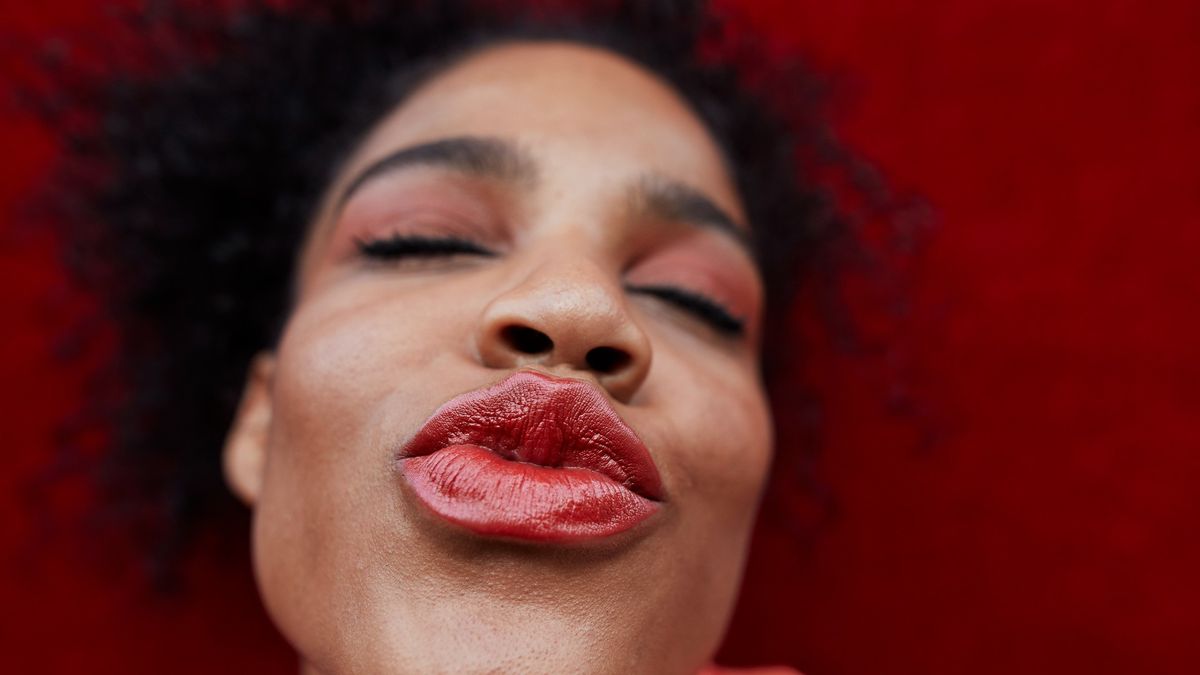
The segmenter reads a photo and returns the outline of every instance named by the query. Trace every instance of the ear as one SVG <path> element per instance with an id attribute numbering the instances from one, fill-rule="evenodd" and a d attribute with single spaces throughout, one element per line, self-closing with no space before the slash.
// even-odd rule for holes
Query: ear
<path id="1" fill-rule="evenodd" d="M 232 492 L 251 508 L 256 504 L 263 482 L 267 456 L 267 442 L 272 413 L 272 386 L 275 364 L 275 356 L 268 352 L 260 352 L 251 363 L 240 403 L 223 449 L 223 469 L 226 482 Z"/>

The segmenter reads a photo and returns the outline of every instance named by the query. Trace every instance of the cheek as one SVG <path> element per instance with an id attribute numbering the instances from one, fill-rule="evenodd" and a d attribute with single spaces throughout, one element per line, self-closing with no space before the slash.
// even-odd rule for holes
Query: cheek
<path id="1" fill-rule="evenodd" d="M 662 558 L 670 561 L 657 578 L 670 589 L 659 601 L 663 614 L 676 617 L 676 634 L 691 632 L 696 643 L 717 643 L 736 600 L 748 544 L 771 456 L 771 428 L 765 400 L 752 369 L 734 361 L 722 362 L 700 358 L 692 350 L 656 351 L 654 367 L 661 373 L 653 396 L 657 432 L 648 442 L 656 442 L 661 451 L 672 503 L 669 545 Z"/>
<path id="2" fill-rule="evenodd" d="M 369 519 L 381 509 L 354 509 L 354 494 L 377 480 L 366 467 L 380 466 L 372 451 L 377 441 L 364 437 L 373 411 L 360 404 L 380 383 L 372 367 L 379 359 L 370 348 L 371 339 L 360 330 L 332 330 L 337 315 L 321 318 L 302 312 L 291 320 L 278 352 L 267 468 L 261 498 L 254 515 L 254 547 L 255 569 L 264 602 L 276 624 L 306 658 L 322 661 L 322 655 L 334 651 L 321 636 L 334 636 L 343 628 L 336 618 L 345 608 L 334 605 L 350 597 L 336 589 L 350 580 L 336 573 L 345 567 L 341 560 L 349 554 L 361 558 L 371 554 L 366 542 L 344 538 L 345 529 L 361 531 L 370 527 Z M 292 592 L 297 586 L 307 589 L 303 594 Z"/>
<path id="3" fill-rule="evenodd" d="M 426 355 L 422 343 L 415 340 L 420 330 L 403 331 L 391 320 L 364 316 L 351 310 L 319 315 L 298 315 L 290 325 L 280 348 L 274 395 L 275 402 L 271 437 L 275 458 L 280 464 L 304 469 L 306 475 L 295 477 L 311 483 L 308 490 L 328 482 L 320 479 L 346 471 L 351 455 L 387 442 L 377 436 L 379 429 L 388 427 L 382 418 L 398 406 L 380 403 L 401 394 L 395 389 L 404 372 Z"/>
<path id="4" fill-rule="evenodd" d="M 724 396 L 698 397 L 692 404 L 695 425 L 706 430 L 707 443 L 697 443 L 698 452 L 690 463 L 697 493 L 710 504 L 721 506 L 720 512 L 712 514 L 728 530 L 749 531 L 770 464 L 772 452 L 771 426 L 764 397 L 756 384 L 737 386 L 726 380 L 722 383 L 714 383 L 708 391 L 720 391 L 724 385 Z"/>
<path id="5" fill-rule="evenodd" d="M 327 295 L 305 301 L 289 323 L 278 351 L 267 467 L 262 495 L 254 516 L 255 569 L 267 609 L 291 643 L 316 662 L 351 641 L 345 616 L 376 617 L 378 625 L 384 625 L 382 601 L 363 590 L 388 586 L 384 576 L 401 560 L 394 549 L 406 517 L 393 482 L 392 457 L 404 430 L 414 429 L 427 413 L 424 389 L 410 385 L 432 367 L 439 368 L 453 351 L 446 348 L 453 325 L 444 315 L 435 322 L 419 303 L 360 285 L 352 293 Z"/>
<path id="6" fill-rule="evenodd" d="M 743 540 L 749 533 L 771 461 L 773 441 L 769 408 L 752 360 L 699 360 L 684 351 L 656 354 L 664 371 L 674 371 L 677 375 L 664 383 L 657 395 L 670 402 L 672 408 L 670 434 L 674 438 L 672 463 L 675 483 L 685 510 L 697 514 L 697 535 L 707 539 L 711 534 L 715 546 L 735 550 L 729 543 Z"/>
<path id="7" fill-rule="evenodd" d="M 295 509 L 321 503 L 325 497 L 340 497 L 333 486 L 374 484 L 387 477 L 394 448 L 404 440 L 395 435 L 414 426 L 426 405 L 423 389 L 411 385 L 456 353 L 449 348 L 455 328 L 450 317 L 428 311 L 417 299 L 401 297 L 385 285 L 362 283 L 349 290 L 306 300 L 288 325 L 278 351 L 267 482 L 286 489 Z"/>
<path id="8" fill-rule="evenodd" d="M 308 438 L 341 434 L 346 436 L 368 434 L 382 428 L 397 428 L 371 417 L 379 415 L 394 416 L 424 401 L 413 396 L 412 380 L 433 364 L 459 353 L 453 346 L 465 342 L 453 314 L 445 311 L 449 299 L 423 299 L 421 293 L 402 293 L 384 283 L 364 281 L 308 301 L 290 321 L 281 344 L 275 394 L 279 406 L 276 429 L 282 434 L 300 433 L 295 439 L 302 447 Z M 354 447 L 362 447 L 361 437 Z"/>

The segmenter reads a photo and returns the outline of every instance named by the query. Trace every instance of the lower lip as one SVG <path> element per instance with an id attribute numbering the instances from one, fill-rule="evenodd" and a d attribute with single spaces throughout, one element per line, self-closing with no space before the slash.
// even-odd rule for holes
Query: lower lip
<path id="1" fill-rule="evenodd" d="M 658 512 L 660 506 L 601 474 L 582 468 L 551 468 L 504 459 L 487 449 L 473 445 L 454 445 L 428 455 L 403 459 L 400 463 L 403 474 L 419 499 L 436 515 L 479 534 L 548 542 L 580 541 L 608 537 L 628 530 Z"/>

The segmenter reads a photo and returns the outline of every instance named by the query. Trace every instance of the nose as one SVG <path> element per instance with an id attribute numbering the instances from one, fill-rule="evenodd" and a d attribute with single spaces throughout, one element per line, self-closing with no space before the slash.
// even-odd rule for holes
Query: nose
<path id="1" fill-rule="evenodd" d="M 638 391 L 648 374 L 652 353 L 650 340 L 630 314 L 620 284 L 592 261 L 557 259 L 542 262 L 512 286 L 505 289 L 487 304 L 483 311 L 477 334 L 478 353 L 483 364 L 492 368 L 511 368 L 534 365 L 566 375 L 581 373 L 592 377 L 617 400 L 627 402 Z"/>

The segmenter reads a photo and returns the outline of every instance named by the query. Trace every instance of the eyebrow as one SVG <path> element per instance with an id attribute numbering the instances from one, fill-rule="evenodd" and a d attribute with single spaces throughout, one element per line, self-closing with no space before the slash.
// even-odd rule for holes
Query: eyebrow
<path id="1" fill-rule="evenodd" d="M 338 199 L 338 205 L 344 205 L 352 195 L 368 183 L 388 174 L 404 169 L 422 166 L 436 166 L 450 169 L 466 174 L 512 182 L 536 182 L 538 174 L 536 164 L 527 154 L 511 142 L 496 138 L 464 136 L 438 140 L 404 148 L 390 154 L 370 165 L 349 182 Z"/>
<path id="2" fill-rule="evenodd" d="M 629 193 L 629 200 L 634 214 L 647 218 L 686 223 L 713 228 L 731 237 L 745 248 L 753 248 L 747 228 L 739 225 L 735 219 L 702 192 L 683 183 L 655 174 L 646 174 Z"/>

